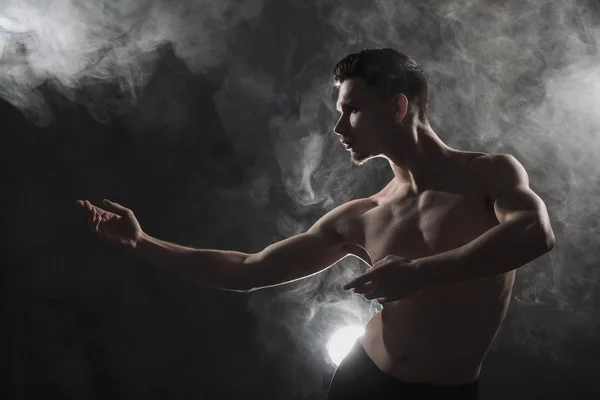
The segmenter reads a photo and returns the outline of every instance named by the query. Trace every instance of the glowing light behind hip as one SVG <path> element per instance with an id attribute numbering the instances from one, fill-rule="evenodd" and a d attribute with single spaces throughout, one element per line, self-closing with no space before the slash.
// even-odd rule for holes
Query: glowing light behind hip
<path id="1" fill-rule="evenodd" d="M 364 334 L 364 328 L 357 326 L 348 326 L 340 329 L 331 336 L 327 344 L 327 349 L 331 362 L 338 366 L 352 348 L 357 339 Z"/>

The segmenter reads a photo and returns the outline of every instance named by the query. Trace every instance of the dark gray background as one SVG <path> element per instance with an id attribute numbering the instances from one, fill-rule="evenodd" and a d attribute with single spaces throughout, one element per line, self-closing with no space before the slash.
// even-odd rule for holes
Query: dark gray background
<path id="1" fill-rule="evenodd" d="M 168 270 L 153 266 L 100 244 L 89 234 L 86 215 L 75 207 L 76 199 L 87 199 L 99 205 L 104 197 L 132 208 L 147 234 L 190 247 L 258 252 L 271 243 L 304 231 L 327 211 L 348 200 L 371 195 L 393 176 L 384 160 L 376 159 L 361 167 L 354 166 L 333 135 L 335 91 L 330 78 L 333 65 L 346 54 L 371 46 L 392 47 L 410 54 L 421 64 L 430 81 L 432 126 L 443 140 L 457 149 L 514 154 L 529 172 L 532 187 L 547 204 L 558 243 L 552 252 L 519 269 L 509 315 L 484 365 L 481 380 L 481 399 L 591 399 L 600 396 L 598 324 L 598 203 L 600 114 L 599 5 L 592 1 L 347 1 L 228 1 L 222 2 L 82 2 L 76 7 L 69 3 L 3 2 L 0 6 L 0 89 L 3 126 L 1 216 L 4 296 L 4 398 L 133 399 L 235 398 L 248 395 L 265 399 L 323 399 L 332 367 L 326 359 L 325 342 L 336 329 L 351 323 L 364 324 L 378 307 L 342 291 L 341 284 L 367 267 L 348 258 L 319 275 L 295 283 L 248 294 L 201 288 Z"/>

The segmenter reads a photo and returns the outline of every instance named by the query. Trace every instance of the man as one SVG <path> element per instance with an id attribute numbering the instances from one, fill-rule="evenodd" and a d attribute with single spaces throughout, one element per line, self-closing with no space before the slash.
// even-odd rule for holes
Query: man
<path id="1" fill-rule="evenodd" d="M 428 123 L 428 87 L 423 72 L 410 57 L 391 49 L 369 49 L 347 56 L 334 67 L 334 81 L 339 88 L 338 109 L 341 114 L 334 130 L 351 154 L 353 163 L 360 165 L 373 157 L 385 157 L 389 162 L 395 177 L 380 191 L 370 197 L 350 201 L 327 213 L 306 232 L 271 245 L 255 255 L 229 251 L 191 249 L 159 240 L 143 232 L 132 211 L 118 204 L 105 200 L 106 211 L 81 200 L 76 203 L 88 211 L 91 231 L 112 245 L 131 251 L 149 262 L 176 269 L 202 285 L 235 290 L 248 291 L 288 282 L 318 273 L 351 254 L 372 265 L 368 272 L 345 284 L 344 288 L 383 303 L 383 309 L 373 317 L 352 350 L 336 370 L 329 389 L 328 399 L 475 399 L 483 360 L 505 317 L 517 268 L 550 251 L 556 245 L 545 204 L 529 187 L 528 176 L 521 164 L 512 156 L 459 151 L 444 144 Z"/>

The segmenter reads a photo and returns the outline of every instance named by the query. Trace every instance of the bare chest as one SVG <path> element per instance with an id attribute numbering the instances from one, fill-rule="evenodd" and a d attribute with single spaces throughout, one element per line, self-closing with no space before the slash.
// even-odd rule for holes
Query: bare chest
<path id="1" fill-rule="evenodd" d="M 464 190 L 450 192 L 430 190 L 421 194 L 387 202 L 385 200 L 359 217 L 359 224 L 363 234 L 361 246 L 367 251 L 373 263 L 388 255 L 392 254 L 412 259 L 424 257 L 450 250 L 464 245 L 498 224 L 493 212 L 493 206 L 475 186 Z"/>
<path id="2" fill-rule="evenodd" d="M 372 265 L 390 254 L 414 260 L 456 249 L 472 241 L 499 224 L 494 212 L 492 201 L 488 197 L 476 169 L 472 164 L 464 163 L 453 171 L 449 172 L 417 194 L 399 191 L 384 190 L 368 199 L 360 213 L 356 214 L 349 228 L 360 257 Z M 446 307 L 453 307 L 464 312 L 484 303 L 497 308 L 500 314 L 507 303 L 514 280 L 514 273 L 457 282 L 431 284 L 410 298 L 385 305 L 389 310 L 396 309 L 400 314 L 417 313 L 430 308 L 439 310 L 442 304 Z"/>

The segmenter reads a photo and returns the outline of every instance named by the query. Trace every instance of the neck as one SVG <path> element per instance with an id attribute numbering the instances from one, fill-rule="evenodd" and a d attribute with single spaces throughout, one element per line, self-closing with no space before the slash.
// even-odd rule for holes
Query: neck
<path id="1" fill-rule="evenodd" d="M 443 163 L 447 158 L 452 149 L 443 142 L 432 129 L 428 122 L 419 122 L 412 122 L 405 132 L 401 132 L 397 137 L 402 139 L 402 143 L 393 144 L 390 151 L 385 154 L 390 163 L 394 176 L 394 180 L 397 185 L 407 186 L 409 190 L 415 193 L 419 193 L 436 171 L 443 167 Z"/>

